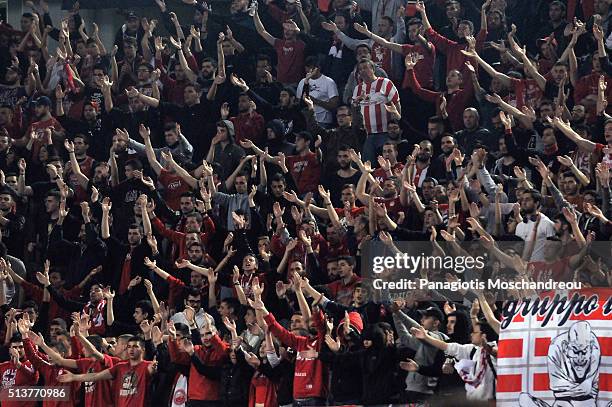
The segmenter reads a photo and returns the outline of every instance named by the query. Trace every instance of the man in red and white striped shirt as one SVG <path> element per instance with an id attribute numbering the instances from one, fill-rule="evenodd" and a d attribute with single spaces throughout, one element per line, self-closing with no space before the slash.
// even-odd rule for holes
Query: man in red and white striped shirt
<path id="1" fill-rule="evenodd" d="M 353 97 L 354 103 L 360 103 L 362 115 L 363 114 L 365 127 L 368 134 L 362 152 L 364 161 L 369 161 L 373 162 L 376 158 L 376 151 L 381 148 L 388 139 L 387 128 L 388 119 L 391 114 L 388 110 L 394 111 L 393 114 L 398 115 L 401 110 L 399 95 L 397 90 L 392 81 L 386 78 L 376 77 L 374 72 L 375 66 L 371 60 L 365 59 L 358 62 L 358 70 L 360 82 L 355 88 L 353 92 Z"/>

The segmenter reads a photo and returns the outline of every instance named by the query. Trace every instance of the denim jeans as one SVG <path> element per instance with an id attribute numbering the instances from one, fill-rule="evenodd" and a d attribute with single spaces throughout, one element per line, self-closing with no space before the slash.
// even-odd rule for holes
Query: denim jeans
<path id="1" fill-rule="evenodd" d="M 363 146 L 362 153 L 362 162 L 370 161 L 375 167 L 377 156 L 377 151 L 382 148 L 382 147 L 389 137 L 387 131 L 382 133 L 372 133 L 367 136 Z"/>

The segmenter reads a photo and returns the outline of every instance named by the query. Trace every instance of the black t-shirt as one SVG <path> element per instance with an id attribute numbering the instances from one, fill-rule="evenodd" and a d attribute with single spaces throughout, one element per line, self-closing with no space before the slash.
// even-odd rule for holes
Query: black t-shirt
<path id="1" fill-rule="evenodd" d="M 336 172 L 334 172 L 325 177 L 324 182 L 325 187 L 330 191 L 330 198 L 332 203 L 335 208 L 339 208 L 343 207 L 341 199 L 341 195 L 342 187 L 346 184 L 353 184 L 355 188 L 362 174 L 358 171 L 352 176 L 347 178 L 343 178 L 339 176 Z"/>

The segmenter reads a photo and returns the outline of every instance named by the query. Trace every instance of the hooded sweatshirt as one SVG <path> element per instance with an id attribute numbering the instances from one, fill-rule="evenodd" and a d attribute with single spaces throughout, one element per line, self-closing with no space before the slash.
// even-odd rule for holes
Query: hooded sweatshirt
<path id="1" fill-rule="evenodd" d="M 413 358 L 415 362 L 421 366 L 429 366 L 435 364 L 437 353 L 441 351 L 434 347 L 421 341 L 410 334 L 409 328 L 419 326 L 419 324 L 400 310 L 393 314 L 394 324 L 398 333 L 401 345 L 410 348 L 416 352 Z M 409 372 L 406 378 L 406 390 L 426 394 L 433 394 L 438 382 L 438 378 L 425 376 L 417 372 Z M 449 338 L 443 333 L 436 331 L 430 331 L 429 335 L 446 342 Z"/>

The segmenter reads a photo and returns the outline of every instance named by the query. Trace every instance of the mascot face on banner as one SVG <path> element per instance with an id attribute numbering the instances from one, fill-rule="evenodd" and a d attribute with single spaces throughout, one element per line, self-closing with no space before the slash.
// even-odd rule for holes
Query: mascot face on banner
<path id="1" fill-rule="evenodd" d="M 592 335 L 590 325 L 583 321 L 574 324 L 570 329 L 568 335 L 568 341 L 564 341 L 562 345 L 563 350 L 567 358 L 571 363 L 576 379 L 580 380 L 584 379 L 589 369 L 594 345 L 592 341 Z"/>

